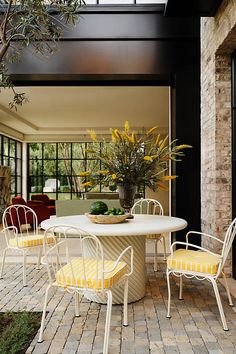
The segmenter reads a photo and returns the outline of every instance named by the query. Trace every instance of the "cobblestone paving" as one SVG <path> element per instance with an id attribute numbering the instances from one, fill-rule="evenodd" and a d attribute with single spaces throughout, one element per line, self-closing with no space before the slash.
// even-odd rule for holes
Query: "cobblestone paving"
<path id="1" fill-rule="evenodd" d="M 109 354 L 124 354 L 191 353 L 236 353 L 236 307 L 229 307 L 225 290 L 221 285 L 220 290 L 227 320 L 230 331 L 224 332 L 222 328 L 217 307 L 210 283 L 184 280 L 184 300 L 178 300 L 178 280 L 171 279 L 172 293 L 171 319 L 166 319 L 167 292 L 164 263 L 161 263 L 158 272 L 154 272 L 152 264 L 147 264 L 147 282 L 145 298 L 128 306 L 129 327 L 122 327 L 122 305 L 113 305 L 109 350 Z M 43 343 L 37 343 L 38 335 L 34 339 L 26 353 L 41 354 L 47 353 L 52 354 L 72 354 L 76 353 L 85 354 L 98 354 L 102 352 L 106 306 L 88 302 L 83 298 L 81 306 L 81 315 L 78 319 L 74 317 L 74 302 L 71 295 L 60 291 L 51 291 Z M 42 311 L 42 306 L 47 280 L 46 270 L 42 266 L 41 270 L 36 270 L 33 265 L 29 265 L 27 271 L 27 279 L 29 286 L 24 288 L 22 284 L 22 268 L 16 264 L 6 265 L 6 273 L 4 279 L 0 281 L 0 311 L 11 310 L 15 311 L 19 310 Z"/>

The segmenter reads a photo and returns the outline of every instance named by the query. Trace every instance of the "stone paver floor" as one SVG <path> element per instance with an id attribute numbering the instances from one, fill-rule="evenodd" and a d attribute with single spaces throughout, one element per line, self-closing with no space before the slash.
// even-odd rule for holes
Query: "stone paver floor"
<path id="1" fill-rule="evenodd" d="M 230 331 L 224 332 L 221 326 L 218 310 L 210 283 L 184 280 L 184 300 L 178 301 L 178 279 L 172 279 L 172 305 L 171 309 L 172 319 L 166 319 L 167 292 L 164 263 L 160 263 L 158 272 L 154 272 L 152 264 L 147 264 L 147 282 L 145 298 L 128 306 L 129 327 L 122 327 L 122 306 L 118 305 L 113 306 L 111 324 L 109 354 L 120 354 L 193 353 L 236 353 L 236 307 L 229 307 L 225 290 L 220 284 L 220 291 L 227 320 Z M 51 291 L 43 343 L 37 343 L 38 335 L 34 339 L 26 353 L 41 354 L 47 353 L 52 354 L 72 354 L 76 353 L 85 354 L 98 354 L 102 352 L 106 306 L 88 302 L 84 297 L 81 306 L 81 315 L 78 319 L 74 317 L 74 303 L 72 295 L 59 291 Z M 36 270 L 33 264 L 28 265 L 27 274 L 28 287 L 22 287 L 22 267 L 16 263 L 7 265 L 4 279 L 0 281 L 0 311 L 16 310 L 42 311 L 42 306 L 47 280 L 46 269 Z"/>

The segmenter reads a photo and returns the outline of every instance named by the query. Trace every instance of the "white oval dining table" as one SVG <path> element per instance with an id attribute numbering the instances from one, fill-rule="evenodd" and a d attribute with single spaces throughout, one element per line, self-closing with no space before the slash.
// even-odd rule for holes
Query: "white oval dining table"
<path id="1" fill-rule="evenodd" d="M 71 225 L 85 230 L 98 236 L 103 246 L 105 259 L 116 259 L 124 249 L 130 245 L 133 247 L 134 253 L 134 271 L 129 280 L 129 303 L 137 301 L 145 296 L 146 280 L 145 257 L 145 236 L 150 235 L 177 231 L 183 229 L 187 226 L 187 222 L 183 219 L 175 217 L 167 216 L 136 214 L 133 219 L 128 219 L 124 222 L 117 224 L 94 224 L 84 215 L 78 215 L 59 217 L 55 217 L 45 220 L 41 224 L 41 228 L 45 229 L 59 225 Z M 123 290 L 117 287 L 113 292 L 113 304 L 119 304 L 123 303 Z M 97 294 L 90 294 L 90 293 L 85 295 L 89 300 L 101 303 L 106 303 L 105 299 Z M 86 252 L 87 256 L 93 256 L 93 249 L 88 244 Z M 129 254 L 122 259 L 129 264 Z"/>

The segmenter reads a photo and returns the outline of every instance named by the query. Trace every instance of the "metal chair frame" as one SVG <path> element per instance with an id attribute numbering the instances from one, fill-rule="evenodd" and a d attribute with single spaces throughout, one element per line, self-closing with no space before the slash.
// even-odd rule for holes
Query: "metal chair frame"
<path id="1" fill-rule="evenodd" d="M 59 225 L 57 226 L 51 227 L 45 231 L 44 240 L 44 250 L 45 254 L 41 262 L 47 265 L 49 280 L 49 285 L 47 286 L 43 308 L 43 312 L 38 342 L 43 342 L 43 334 L 49 290 L 53 287 L 57 287 L 64 291 L 75 294 L 75 316 L 79 316 L 80 312 L 79 310 L 80 296 L 87 292 L 98 292 L 104 294 L 107 298 L 107 306 L 104 341 L 103 350 L 103 354 L 108 354 L 108 349 L 112 304 L 112 293 L 113 287 L 104 288 L 104 275 L 114 271 L 121 260 L 125 253 L 130 252 L 130 271 L 121 277 L 119 281 L 115 283 L 114 287 L 124 284 L 123 326 L 128 326 L 128 315 L 127 311 L 128 307 L 128 281 L 129 277 L 133 272 L 133 250 L 132 246 L 128 246 L 119 256 L 115 261 L 113 268 L 108 270 L 104 268 L 104 262 L 105 262 L 102 244 L 95 235 L 77 227 L 66 225 Z M 71 285 L 67 285 L 65 275 L 63 271 L 63 265 L 69 265 L 72 275 L 73 283 L 76 284 L 76 280 L 74 272 L 71 258 L 69 253 L 68 236 L 76 233 L 81 250 L 82 255 L 79 257 L 82 261 L 83 267 L 83 273 L 81 277 L 84 281 L 85 286 Z M 96 266 L 96 287 L 92 288 L 88 286 L 87 271 L 85 261 L 87 258 L 85 253 L 84 244 L 89 241 L 93 243 L 96 258 L 94 258 Z M 47 244 L 47 236 L 50 235 L 56 235 L 57 242 L 52 246 Z M 57 283 L 56 275 L 60 269 L 64 282 Z M 98 265 L 99 262 L 103 265 L 100 271 Z M 62 258 L 62 251 L 63 246 L 65 251 Z M 101 287 L 98 286 L 100 280 L 101 284 Z"/>
<path id="2" fill-rule="evenodd" d="M 171 318 L 170 313 L 171 292 L 169 275 L 172 274 L 180 278 L 179 295 L 179 299 L 183 299 L 183 275 L 187 278 L 195 278 L 199 280 L 206 280 L 210 281 L 213 287 L 222 323 L 224 331 L 227 331 L 228 329 L 222 304 L 217 284 L 217 280 L 222 273 L 224 280 L 229 303 L 230 306 L 233 306 L 233 304 L 228 285 L 226 277 L 223 271 L 223 268 L 234 239 L 236 231 L 236 217 L 231 223 L 226 232 L 225 237 L 223 241 L 216 237 L 212 235 L 208 234 L 202 232 L 190 231 L 186 234 L 186 242 L 182 242 L 178 241 L 174 242 L 171 246 L 170 262 L 170 266 L 167 265 L 166 276 L 167 274 L 168 297 L 167 318 Z M 219 257 L 218 269 L 216 274 L 211 274 L 192 271 L 178 269 L 172 268 L 172 262 L 176 245 L 186 246 L 186 250 L 190 246 L 197 250 L 206 252 L 209 254 Z M 199 235 L 205 237 L 207 237 L 220 243 L 222 248 L 220 255 L 205 248 L 189 243 L 189 236 L 192 234 Z"/>
<path id="3" fill-rule="evenodd" d="M 3 214 L 2 221 L 3 219 L 3 228 L 2 232 L 4 233 L 7 246 L 3 251 L 3 256 L 0 273 L 0 278 L 3 279 L 3 273 L 5 264 L 6 256 L 7 251 L 20 252 L 23 256 L 23 286 L 27 286 L 26 277 L 26 272 L 27 256 L 28 252 L 32 249 L 39 249 L 36 269 L 40 269 L 41 258 L 42 254 L 43 245 L 20 247 L 19 242 L 20 238 L 24 236 L 29 236 L 33 238 L 39 234 L 38 220 L 35 212 L 30 207 L 23 205 L 18 204 L 14 204 L 6 208 Z M 18 222 L 19 228 L 12 226 L 13 222 L 12 216 L 14 212 Z M 16 239 L 16 247 L 9 244 L 11 239 Z M 28 223 L 28 220 L 29 216 L 31 219 L 31 227 Z M 24 228 L 22 227 L 24 224 Z"/>
<path id="4" fill-rule="evenodd" d="M 137 214 L 135 213 L 143 214 L 164 215 L 163 207 L 162 206 L 160 202 L 154 199 L 147 198 L 145 199 L 141 199 L 136 202 L 133 206 L 131 210 L 131 214 Z M 149 239 L 147 236 L 146 240 L 149 241 L 154 241 L 154 271 L 157 271 L 157 264 L 158 258 L 157 260 L 158 248 L 157 244 L 159 241 L 163 241 L 164 260 L 166 260 L 166 247 L 165 236 L 162 234 L 158 235 L 156 235 L 156 238 L 153 237 Z"/>

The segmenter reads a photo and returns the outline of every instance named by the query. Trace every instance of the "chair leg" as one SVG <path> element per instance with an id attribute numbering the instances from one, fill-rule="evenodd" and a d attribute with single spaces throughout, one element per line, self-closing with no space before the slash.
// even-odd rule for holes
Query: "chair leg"
<path id="1" fill-rule="evenodd" d="M 166 316 L 167 318 L 171 318 L 170 314 L 170 310 L 171 294 L 170 281 L 169 277 L 170 273 L 168 269 L 167 268 L 166 274 L 167 280 L 168 296 L 167 314 Z"/>
<path id="2" fill-rule="evenodd" d="M 164 257 L 164 261 L 166 261 L 166 252 L 167 254 L 166 249 L 166 242 L 164 234 L 162 239 L 163 241 L 163 249 Z"/>
<path id="3" fill-rule="evenodd" d="M 80 316 L 80 294 L 77 292 L 75 292 L 75 316 L 78 317 Z"/>
<path id="4" fill-rule="evenodd" d="M 179 289 L 179 300 L 182 300 L 183 298 L 183 277 L 181 274 L 180 278 Z"/>
<path id="5" fill-rule="evenodd" d="M 157 271 L 157 251 L 158 253 L 157 246 L 157 240 L 154 240 L 154 271 Z"/>
<path id="6" fill-rule="evenodd" d="M 111 312 L 112 308 L 112 292 L 113 291 L 109 290 L 107 292 L 108 301 L 107 302 L 107 310 L 106 317 L 105 330 L 104 341 L 103 350 L 103 354 L 108 354 L 109 335 L 110 329 Z"/>
<path id="7" fill-rule="evenodd" d="M 223 329 L 226 331 L 228 331 L 228 329 L 223 308 L 220 296 L 217 284 L 215 279 L 210 279 L 212 283 L 216 299 L 220 314 L 222 323 L 223 325 Z"/>
<path id="8" fill-rule="evenodd" d="M 123 320 L 123 324 L 124 326 L 128 326 L 128 277 L 125 282 L 124 289 L 124 297 L 123 312 L 123 316 L 124 316 Z"/>
<path id="9" fill-rule="evenodd" d="M 38 257 L 36 269 L 39 270 L 40 268 L 41 261 L 42 251 L 42 247 L 39 248 Z"/>
<path id="10" fill-rule="evenodd" d="M 222 270 L 223 279 L 224 277 L 225 286 L 228 298 L 229 304 L 230 306 L 234 306 L 233 302 L 232 301 L 231 295 L 229 289 L 227 280 L 225 275 L 223 271 Z"/>
<path id="11" fill-rule="evenodd" d="M 9 248 L 5 248 L 3 252 L 3 257 L 1 266 L 0 277 L 2 280 L 3 276 L 4 267 L 5 263 L 6 253 L 8 249 Z"/>
<path id="12" fill-rule="evenodd" d="M 26 265 L 27 257 L 27 253 L 23 251 L 23 286 L 27 286 L 26 277 Z"/>
<path id="13" fill-rule="evenodd" d="M 48 294 L 51 287 L 51 284 L 49 284 L 46 290 L 45 297 L 44 301 L 43 312 L 42 316 L 40 329 L 38 342 L 41 343 L 43 340 L 43 334 L 44 326 L 45 322 L 46 310 L 48 299 Z"/>

